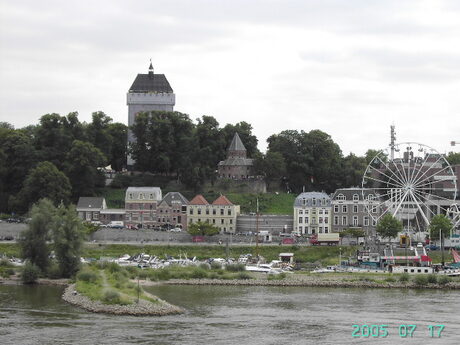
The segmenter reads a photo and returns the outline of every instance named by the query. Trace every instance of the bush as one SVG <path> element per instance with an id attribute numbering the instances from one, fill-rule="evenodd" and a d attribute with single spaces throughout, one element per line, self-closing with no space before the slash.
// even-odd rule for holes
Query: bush
<path id="1" fill-rule="evenodd" d="M 246 269 L 244 264 L 228 264 L 230 265 L 226 265 L 225 269 L 230 272 L 238 272 L 245 271 L 245 269 Z"/>
<path id="2" fill-rule="evenodd" d="M 274 274 L 269 274 L 267 279 L 270 280 L 282 280 L 286 278 L 286 273 L 282 272 L 284 273 Z"/>
<path id="3" fill-rule="evenodd" d="M 51 279 L 57 279 L 62 277 L 62 273 L 60 268 L 59 266 L 56 262 L 52 262 L 47 269 L 46 276 Z"/>
<path id="4" fill-rule="evenodd" d="M 402 282 L 408 282 L 409 280 L 409 275 L 408 273 L 404 273 L 399 277 L 399 281 Z"/>
<path id="5" fill-rule="evenodd" d="M 120 272 L 122 268 L 116 263 L 114 262 L 109 262 L 111 263 L 107 263 L 106 267 L 109 271 L 111 273 Z"/>
<path id="6" fill-rule="evenodd" d="M 452 279 L 450 277 L 446 276 L 440 276 L 438 282 L 441 285 L 445 285 L 452 281 Z"/>
<path id="7" fill-rule="evenodd" d="M 243 280 L 247 280 L 252 279 L 252 278 L 249 273 L 245 272 L 239 272 L 236 276 L 237 279 Z"/>
<path id="8" fill-rule="evenodd" d="M 427 281 L 428 283 L 432 284 L 436 284 L 437 282 L 437 276 L 434 274 L 430 274 L 429 276 L 428 274 Z"/>
<path id="9" fill-rule="evenodd" d="M 212 266 L 210 264 L 206 263 L 201 263 L 198 267 L 205 270 L 209 270 Z"/>
<path id="10" fill-rule="evenodd" d="M 99 277 L 97 273 L 88 269 L 84 269 L 78 273 L 77 276 L 77 280 L 79 280 L 91 283 L 95 283 L 98 279 Z"/>
<path id="11" fill-rule="evenodd" d="M 4 267 L 0 266 L 0 276 L 4 278 L 9 278 L 10 276 L 15 274 L 15 272 L 13 268 L 9 267 Z"/>
<path id="12" fill-rule="evenodd" d="M 35 283 L 38 278 L 40 274 L 40 270 L 39 267 L 29 262 L 27 262 L 24 267 L 21 276 L 22 282 L 26 284 L 31 284 Z"/>
<path id="13" fill-rule="evenodd" d="M 211 269 L 213 269 L 217 270 L 222 268 L 222 264 L 220 262 L 214 261 L 212 262 L 211 263 Z"/>
<path id="14" fill-rule="evenodd" d="M 1 259 L 0 262 L 0 267 L 13 267 L 13 264 L 6 259 Z"/>
<path id="15" fill-rule="evenodd" d="M 207 278 L 208 276 L 208 275 L 207 271 L 199 267 L 198 267 L 194 269 L 193 270 L 190 275 L 190 278 L 199 279 Z"/>
<path id="16" fill-rule="evenodd" d="M 396 282 L 396 279 L 395 278 L 390 276 L 391 277 L 388 277 L 384 280 L 387 282 L 393 283 L 391 282 Z"/>
<path id="17" fill-rule="evenodd" d="M 103 302 L 109 304 L 120 304 L 121 300 L 121 296 L 120 293 L 115 290 L 111 289 L 106 289 L 103 295 Z"/>
<path id="18" fill-rule="evenodd" d="M 427 285 L 428 281 L 428 277 L 424 275 L 417 275 L 414 279 L 414 283 L 419 286 Z"/>

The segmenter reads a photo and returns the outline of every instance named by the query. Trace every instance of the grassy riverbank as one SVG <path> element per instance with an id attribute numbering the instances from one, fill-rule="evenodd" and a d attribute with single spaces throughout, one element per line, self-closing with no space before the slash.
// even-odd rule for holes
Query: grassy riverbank
<path id="1" fill-rule="evenodd" d="M 90 258 L 111 257 L 118 257 L 125 254 L 133 255 L 142 252 L 160 257 L 186 255 L 191 258 L 195 256 L 200 260 L 209 258 L 222 257 L 227 257 L 227 249 L 225 245 L 156 245 L 130 244 L 111 244 L 107 245 L 91 243 L 86 243 L 84 246 L 82 256 Z M 340 252 L 342 253 L 342 258 L 354 257 L 357 247 L 349 246 L 314 247 L 308 246 L 292 246 L 264 245 L 259 247 L 259 254 L 266 258 L 268 261 L 277 259 L 280 252 L 291 252 L 295 254 L 295 261 L 302 263 L 320 263 L 324 266 L 338 264 Z M 256 255 L 255 247 L 241 246 L 230 246 L 228 252 L 229 257 L 237 258 L 241 255 L 250 253 Z M 19 245 L 15 243 L 0 243 L 0 254 L 11 256 L 19 257 L 20 253 Z M 440 251 L 431 251 L 429 254 L 434 263 L 440 263 L 442 255 Z M 444 253 L 445 262 L 452 262 L 452 256 L 447 250 Z"/>

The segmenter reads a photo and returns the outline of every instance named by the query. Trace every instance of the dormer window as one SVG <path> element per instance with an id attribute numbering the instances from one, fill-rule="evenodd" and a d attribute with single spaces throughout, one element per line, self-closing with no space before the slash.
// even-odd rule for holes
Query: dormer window
<path id="1" fill-rule="evenodd" d="M 150 193 L 150 200 L 153 200 L 154 198 L 154 194 L 152 193 Z"/>
<path id="2" fill-rule="evenodd" d="M 316 198 L 312 198 L 312 205 L 315 206 L 316 206 Z"/>
<path id="3" fill-rule="evenodd" d="M 144 194 L 142 193 L 139 194 L 139 199 L 143 200 L 144 198 Z"/>
<path id="4" fill-rule="evenodd" d="M 336 199 L 340 201 L 342 201 L 346 200 L 346 198 L 343 194 L 339 194 Z"/>

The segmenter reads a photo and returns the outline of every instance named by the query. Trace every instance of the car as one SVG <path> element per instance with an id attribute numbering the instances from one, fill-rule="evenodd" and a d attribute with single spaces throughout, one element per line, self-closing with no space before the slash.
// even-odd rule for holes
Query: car
<path id="1" fill-rule="evenodd" d="M 180 228 L 174 228 L 169 230 L 171 231 L 169 232 L 180 232 L 183 230 Z"/>
<path id="2" fill-rule="evenodd" d="M 8 218 L 7 221 L 9 223 L 21 223 L 21 220 L 17 218 Z"/>
<path id="3" fill-rule="evenodd" d="M 15 238 L 13 236 L 9 235 L 8 235 L 4 237 L 4 240 L 7 241 L 11 241 Z"/>

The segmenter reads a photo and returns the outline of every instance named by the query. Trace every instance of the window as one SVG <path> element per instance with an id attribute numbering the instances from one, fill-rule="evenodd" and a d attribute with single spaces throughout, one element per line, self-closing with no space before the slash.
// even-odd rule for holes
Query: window
<path id="1" fill-rule="evenodd" d="M 305 211 L 305 214 L 309 214 L 309 210 L 307 208 Z"/>
<path id="2" fill-rule="evenodd" d="M 327 224 L 328 224 L 328 219 L 330 218 L 326 217 L 324 219 L 324 223 Z"/>
<path id="3" fill-rule="evenodd" d="M 99 218 L 99 213 L 95 212 L 93 212 L 93 218 L 94 220 L 98 220 Z"/>
<path id="4" fill-rule="evenodd" d="M 216 219 L 212 219 L 213 224 L 215 224 L 216 223 Z"/>
<path id="5" fill-rule="evenodd" d="M 224 224 L 224 219 L 221 219 L 221 224 Z"/>
<path id="6" fill-rule="evenodd" d="M 377 225 L 377 221 L 374 219 L 372 219 L 372 226 L 376 226 Z"/>
<path id="7" fill-rule="evenodd" d="M 353 205 L 353 213 L 358 213 L 358 205 Z"/>
<path id="8" fill-rule="evenodd" d="M 213 209 L 213 215 L 216 215 L 216 209 Z"/>
<path id="9" fill-rule="evenodd" d="M 358 194 L 354 194 L 353 197 L 353 201 L 359 201 L 359 195 Z"/>
<path id="10" fill-rule="evenodd" d="M 300 210 L 298 211 L 299 215 L 303 214 L 303 210 Z"/>
<path id="11" fill-rule="evenodd" d="M 309 217 L 307 215 L 305 218 L 305 223 L 309 224 L 308 223 L 309 221 Z"/>
<path id="12" fill-rule="evenodd" d="M 190 215 L 193 215 L 194 213 L 192 208 L 190 208 Z"/>
<path id="13" fill-rule="evenodd" d="M 86 212 L 86 220 L 89 221 L 91 220 L 91 212 Z"/>
<path id="14" fill-rule="evenodd" d="M 347 213 L 348 212 L 347 207 L 347 205 L 342 205 L 342 213 Z"/>
<path id="15" fill-rule="evenodd" d="M 133 195 L 131 192 L 129 195 L 129 199 L 133 199 Z"/>
<path id="16" fill-rule="evenodd" d="M 316 206 L 316 198 L 312 198 L 312 205 L 315 206 Z"/>
<path id="17" fill-rule="evenodd" d="M 220 215 L 224 215 L 224 209 L 220 209 Z"/>
<path id="18" fill-rule="evenodd" d="M 343 194 L 339 194 L 336 199 L 342 201 L 346 200 L 346 198 Z"/>
<path id="19" fill-rule="evenodd" d="M 232 224 L 233 224 L 233 219 L 230 219 L 229 223 Z"/>
<path id="20" fill-rule="evenodd" d="M 303 205 L 306 205 L 306 199 L 304 198 L 302 199 Z"/>
<path id="21" fill-rule="evenodd" d="M 323 223 L 323 217 L 319 217 L 319 222 L 320 224 Z"/>
<path id="22" fill-rule="evenodd" d="M 366 215 L 363 219 L 364 221 L 364 226 L 369 226 L 369 219 Z"/>
<path id="23" fill-rule="evenodd" d="M 206 215 L 209 215 L 209 209 L 206 209 Z"/>
<path id="24" fill-rule="evenodd" d="M 139 194 L 139 199 L 142 199 L 140 200 L 144 199 L 144 194 L 142 193 Z"/>
<path id="25" fill-rule="evenodd" d="M 321 215 L 323 214 L 323 210 L 321 209 L 317 212 Z"/>
<path id="26" fill-rule="evenodd" d="M 299 217 L 298 219 L 298 223 L 303 223 L 303 217 Z"/>
<path id="27" fill-rule="evenodd" d="M 377 213 L 377 206 L 373 206 L 372 209 L 372 213 Z"/>
<path id="28" fill-rule="evenodd" d="M 228 209 L 228 213 L 227 211 L 228 216 L 231 216 L 232 212 L 231 213 L 231 209 Z"/>
<path id="29" fill-rule="evenodd" d="M 322 200 L 322 205 L 325 206 L 326 204 L 326 200 L 324 197 Z"/>
<path id="30" fill-rule="evenodd" d="M 348 224 L 347 216 L 342 216 L 342 225 L 347 226 Z"/>
<path id="31" fill-rule="evenodd" d="M 329 210 L 324 210 L 324 214 L 327 215 L 329 214 Z"/>
<path id="32" fill-rule="evenodd" d="M 197 213 L 199 215 L 201 215 L 201 210 L 202 212 L 201 208 L 198 208 Z"/>
<path id="33" fill-rule="evenodd" d="M 150 200 L 153 200 L 154 198 L 154 196 L 151 192 L 149 198 L 150 196 Z"/>
<path id="34" fill-rule="evenodd" d="M 375 200 L 375 198 L 373 194 L 369 194 L 367 198 L 369 201 Z"/>
<path id="35" fill-rule="evenodd" d="M 323 233 L 323 227 L 319 227 L 319 233 Z"/>
<path id="36" fill-rule="evenodd" d="M 329 230 L 328 226 L 325 226 L 324 228 L 324 232 L 327 233 L 329 232 Z"/>
<path id="37" fill-rule="evenodd" d="M 339 212 L 339 206 L 338 205 L 334 205 L 334 212 L 337 213 Z"/>
<path id="38" fill-rule="evenodd" d="M 353 226 L 358 226 L 358 216 L 353 216 Z"/>
<path id="39" fill-rule="evenodd" d="M 339 225 L 339 216 L 334 216 L 334 225 Z"/>

